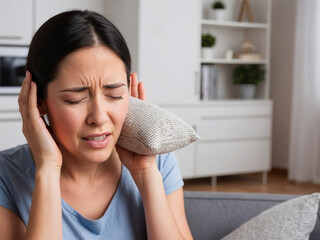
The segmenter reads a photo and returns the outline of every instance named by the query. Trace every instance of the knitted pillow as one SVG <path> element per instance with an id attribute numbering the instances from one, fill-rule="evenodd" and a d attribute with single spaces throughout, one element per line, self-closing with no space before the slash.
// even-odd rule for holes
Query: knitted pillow
<path id="1" fill-rule="evenodd" d="M 233 239 L 242 240 L 305 240 L 309 239 L 309 236 L 313 230 L 316 222 L 320 195 L 318 192 L 313 194 L 307 195 L 289 200 L 283 203 L 277 205 L 263 212 L 259 215 L 245 223 L 222 239 L 223 240 L 235 240 Z"/>
<path id="2" fill-rule="evenodd" d="M 183 147 L 199 139 L 199 135 L 194 130 L 194 129 L 181 119 L 175 115 L 159 107 L 136 98 L 131 97 L 130 100 L 129 109 L 118 142 L 121 147 L 136 153 L 146 155 L 152 155 L 170 152 Z"/>

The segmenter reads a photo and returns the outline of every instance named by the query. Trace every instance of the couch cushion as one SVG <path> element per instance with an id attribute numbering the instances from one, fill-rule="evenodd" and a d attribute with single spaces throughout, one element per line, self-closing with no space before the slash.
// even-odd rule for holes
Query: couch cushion
<path id="1" fill-rule="evenodd" d="M 242 240 L 308 240 L 311 233 L 315 226 L 320 197 L 320 193 L 315 193 L 313 194 L 307 195 L 292 199 L 277 205 L 263 212 L 249 221 L 245 223 L 222 239 L 223 240 L 235 240 L 233 239 Z"/>
<path id="2" fill-rule="evenodd" d="M 290 199 L 297 197 L 296 195 L 264 194 L 229 193 L 204 192 L 184 192 L 186 213 L 189 225 L 193 235 L 194 239 L 211 240 L 220 239 L 228 234 L 245 222 L 256 216 L 263 211 L 272 207 L 275 205 Z M 310 239 L 318 239 L 320 230 L 319 217 L 314 231 L 311 235 Z"/>

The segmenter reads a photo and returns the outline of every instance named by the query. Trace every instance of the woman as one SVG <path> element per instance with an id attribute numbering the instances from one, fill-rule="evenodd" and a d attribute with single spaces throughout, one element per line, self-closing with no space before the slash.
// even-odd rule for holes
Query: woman
<path id="1" fill-rule="evenodd" d="M 116 145 L 128 108 L 130 95 L 146 101 L 143 83 L 138 83 L 136 74 L 130 74 L 131 66 L 130 55 L 124 39 L 116 28 L 106 19 L 97 13 L 86 11 L 71 11 L 57 15 L 46 22 L 36 33 L 31 43 L 27 61 L 27 72 L 19 97 L 20 112 L 23 120 L 23 131 L 29 144 L 0 152 L 0 239 L 147 239 L 192 239 L 185 215 L 182 188 L 183 184 L 175 158 L 171 153 L 158 156 L 144 156 L 132 153 Z M 43 116 L 47 116 L 49 125 L 46 125 Z"/>

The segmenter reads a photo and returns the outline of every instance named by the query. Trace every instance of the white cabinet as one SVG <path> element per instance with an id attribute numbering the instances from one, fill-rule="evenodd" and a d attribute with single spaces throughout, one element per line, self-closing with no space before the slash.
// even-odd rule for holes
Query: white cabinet
<path id="1" fill-rule="evenodd" d="M 216 176 L 235 174 L 250 172 L 267 172 L 270 170 L 271 144 L 271 130 L 272 108 L 272 102 L 268 100 L 262 100 L 258 101 L 244 101 L 240 102 L 232 101 L 221 101 L 199 104 L 189 104 L 181 105 L 177 104 L 163 105 L 163 107 L 179 116 L 196 129 L 201 137 L 201 140 L 184 148 L 177 151 L 176 152 L 183 177 L 188 178 Z"/>
<path id="2" fill-rule="evenodd" d="M 33 7 L 32 0 L 0 0 L 0 44 L 4 45 L 8 44 L 15 45 L 29 45 L 32 37 L 33 31 Z"/>
<path id="3" fill-rule="evenodd" d="M 216 176 L 235 174 L 254 172 L 268 172 L 270 169 L 270 139 L 261 139 L 257 140 L 250 140 L 209 143 L 202 143 L 198 144 L 197 162 L 195 176 L 199 177 Z"/>
<path id="4" fill-rule="evenodd" d="M 18 110 L 18 104 L 17 102 L 18 96 L 0 96 L 0 131 L 1 135 L 0 140 L 0 151 L 6 149 L 22 144 L 26 143 L 26 140 L 22 132 L 22 122 L 20 114 Z"/>
<path id="5" fill-rule="evenodd" d="M 139 57 L 139 67 L 138 72 L 141 80 L 145 82 L 150 101 L 158 104 L 173 103 L 192 103 L 197 102 L 199 98 L 198 87 L 198 76 L 200 67 L 198 61 L 200 54 L 200 50 L 198 46 L 200 45 L 200 34 L 199 19 L 201 10 L 198 1 L 186 0 L 174 0 L 156 1 L 144 0 L 140 2 Z"/>

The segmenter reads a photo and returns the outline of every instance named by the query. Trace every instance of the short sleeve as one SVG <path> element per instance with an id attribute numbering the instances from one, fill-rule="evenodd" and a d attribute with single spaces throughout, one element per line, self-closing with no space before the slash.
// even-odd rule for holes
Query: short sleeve
<path id="1" fill-rule="evenodd" d="M 10 192 L 5 184 L 3 180 L 0 175 L 0 206 L 4 207 L 12 211 L 18 215 L 18 211 L 16 207 Z M 2 175 L 1 171 L 0 174 Z"/>
<path id="2" fill-rule="evenodd" d="M 182 187 L 183 187 L 184 183 L 182 179 L 181 173 L 179 167 L 177 159 L 174 153 L 167 153 L 165 154 L 157 155 L 158 167 L 162 175 L 164 187 L 166 195 L 167 195 L 177 190 Z"/>

